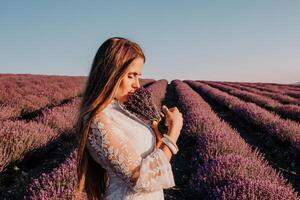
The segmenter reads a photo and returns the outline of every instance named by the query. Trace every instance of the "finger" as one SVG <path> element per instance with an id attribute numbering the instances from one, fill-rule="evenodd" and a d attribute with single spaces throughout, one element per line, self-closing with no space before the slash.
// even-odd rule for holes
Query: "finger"
<path id="1" fill-rule="evenodd" d="M 152 121 L 151 125 L 152 127 L 156 127 L 157 125 L 157 121 Z"/>
<path id="2" fill-rule="evenodd" d="M 159 114 L 164 117 L 165 116 L 163 112 L 159 111 Z"/>
<path id="3" fill-rule="evenodd" d="M 169 109 L 164 105 L 162 105 L 162 110 L 164 110 Z"/>
<path id="4" fill-rule="evenodd" d="M 163 104 L 162 108 L 162 112 L 163 111 L 165 115 L 169 115 L 170 113 L 169 109 L 165 106 Z"/>
<path id="5" fill-rule="evenodd" d="M 178 108 L 177 107 L 173 107 L 168 110 L 173 112 L 174 111 L 178 111 Z"/>
<path id="6" fill-rule="evenodd" d="M 152 129 L 153 129 L 156 136 L 156 137 L 160 138 L 161 136 L 161 134 L 159 130 L 158 129 L 158 122 L 157 121 L 153 121 L 152 124 Z"/>
<path id="7" fill-rule="evenodd" d="M 173 107 L 168 110 L 172 112 L 176 109 L 174 107 Z"/>
<path id="8" fill-rule="evenodd" d="M 151 126 L 155 131 L 158 130 L 158 122 L 157 121 L 153 121 L 151 125 Z"/>
<path id="9" fill-rule="evenodd" d="M 166 127 L 169 127 L 169 124 L 167 120 L 166 120 L 164 124 L 165 124 Z"/>
<path id="10" fill-rule="evenodd" d="M 173 107 L 172 108 L 172 109 L 177 110 L 179 109 L 175 106 Z"/>

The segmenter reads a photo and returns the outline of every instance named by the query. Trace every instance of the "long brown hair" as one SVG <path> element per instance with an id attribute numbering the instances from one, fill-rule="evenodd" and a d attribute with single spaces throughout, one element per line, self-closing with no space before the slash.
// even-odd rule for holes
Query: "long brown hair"
<path id="1" fill-rule="evenodd" d="M 145 57 L 143 52 L 139 45 L 127 39 L 119 37 L 113 37 L 106 40 L 99 48 L 94 58 L 88 78 L 85 87 L 80 107 L 79 112 L 76 130 L 77 130 L 77 136 L 79 143 L 77 158 L 77 174 L 78 182 L 75 193 L 75 200 L 80 199 L 84 188 L 89 200 L 99 199 L 103 199 L 104 194 L 106 191 L 106 186 L 108 177 L 105 169 L 99 164 L 94 161 L 88 152 L 86 145 L 90 124 L 94 117 L 102 111 L 111 101 L 115 95 L 122 79 L 125 75 L 128 69 L 129 64 L 136 58 L 143 58 L 145 63 Z"/>

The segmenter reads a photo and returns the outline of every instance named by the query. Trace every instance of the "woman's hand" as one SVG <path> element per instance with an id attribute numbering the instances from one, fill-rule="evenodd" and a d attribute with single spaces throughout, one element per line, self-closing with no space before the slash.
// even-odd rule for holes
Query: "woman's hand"
<path id="1" fill-rule="evenodd" d="M 165 106 L 163 104 L 162 109 L 162 110 L 165 116 L 166 116 L 166 120 L 165 124 L 168 128 L 168 135 L 173 138 L 174 138 L 175 142 L 176 142 L 180 134 L 183 124 L 183 120 L 181 112 L 180 113 L 177 107 L 174 107 L 169 109 Z"/>
<path id="2" fill-rule="evenodd" d="M 156 121 L 152 121 L 151 127 L 153 130 L 156 136 L 156 148 L 159 148 L 162 142 L 162 140 L 161 140 L 163 136 L 162 137 L 162 133 L 158 130 L 158 122 Z"/>

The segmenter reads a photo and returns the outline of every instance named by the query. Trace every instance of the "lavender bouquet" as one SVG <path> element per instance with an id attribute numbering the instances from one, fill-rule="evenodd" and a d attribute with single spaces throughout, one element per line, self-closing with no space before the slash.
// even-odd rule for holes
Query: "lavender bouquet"
<path id="1" fill-rule="evenodd" d="M 134 94 L 129 96 L 127 100 L 124 104 L 125 108 L 137 116 L 137 117 L 142 118 L 142 120 L 147 122 L 150 123 L 153 121 L 157 121 L 158 123 L 158 129 L 162 134 L 166 134 L 168 131 L 168 129 L 165 125 L 165 117 L 161 115 L 156 105 L 154 104 L 152 92 L 144 87 L 139 87 L 134 93 Z"/>

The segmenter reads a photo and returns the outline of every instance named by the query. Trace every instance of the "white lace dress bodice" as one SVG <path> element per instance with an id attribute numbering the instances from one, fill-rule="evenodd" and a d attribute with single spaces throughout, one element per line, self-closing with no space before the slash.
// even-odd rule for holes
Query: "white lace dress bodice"
<path id="1" fill-rule="evenodd" d="M 155 148 L 156 140 L 155 134 L 151 127 L 125 109 L 123 105 L 114 99 L 92 122 L 87 142 L 87 148 L 92 158 L 104 168 L 105 168 L 108 174 L 108 184 L 104 199 L 109 200 L 160 200 L 164 199 L 163 189 L 169 188 L 175 186 L 171 165 L 163 151 L 159 148 Z"/>

